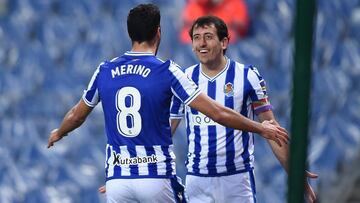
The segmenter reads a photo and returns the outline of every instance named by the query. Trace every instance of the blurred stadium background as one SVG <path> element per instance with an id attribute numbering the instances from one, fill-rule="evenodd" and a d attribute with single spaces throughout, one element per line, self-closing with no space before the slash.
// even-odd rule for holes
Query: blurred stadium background
<path id="1" fill-rule="evenodd" d="M 97 188 L 104 183 L 104 154 L 105 140 L 101 107 L 97 106 L 85 124 L 51 150 L 46 149 L 49 132 L 58 126 L 67 110 L 78 101 L 97 65 L 103 60 L 112 58 L 128 50 L 130 45 L 126 29 L 126 17 L 129 9 L 139 3 L 150 2 L 158 4 L 162 13 L 163 38 L 159 53 L 161 59 L 171 58 L 184 67 L 196 62 L 189 46 L 180 44 L 177 38 L 181 23 L 180 14 L 186 0 L 169 1 L 165 0 L 148 1 L 132 0 L 76 0 L 0 0 L 0 203 L 105 202 L 105 196 L 97 193 Z M 360 109 L 360 0 L 317 0 L 317 6 L 313 66 L 312 103 L 309 138 L 308 159 L 311 171 L 320 174 L 320 179 L 311 182 L 319 197 L 319 202 L 332 203 L 346 202 L 351 203 L 360 202 Z M 295 0 L 247 0 L 252 24 L 251 31 L 248 37 L 230 46 L 228 56 L 247 64 L 251 63 L 257 66 L 267 81 L 271 99 L 278 119 L 283 126 L 290 127 L 290 118 L 293 38 L 292 23 L 294 12 Z M 258 137 L 256 143 L 256 178 L 258 202 L 265 203 L 279 203 L 286 202 L 287 179 L 285 174 L 266 143 Z M 186 152 L 184 131 L 179 130 L 175 136 L 178 156 L 178 175 L 184 176 L 182 164 Z"/>

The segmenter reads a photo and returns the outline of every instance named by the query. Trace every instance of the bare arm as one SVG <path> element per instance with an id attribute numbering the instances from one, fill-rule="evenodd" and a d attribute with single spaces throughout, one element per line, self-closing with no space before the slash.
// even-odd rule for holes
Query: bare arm
<path id="1" fill-rule="evenodd" d="M 82 124 L 86 119 L 88 115 L 89 115 L 93 108 L 86 105 L 84 101 L 81 98 L 80 100 L 65 116 L 59 128 L 52 131 L 48 140 L 48 145 L 47 147 L 49 148 L 54 145 L 54 143 L 60 140 L 70 132 L 82 125 Z"/>
<path id="2" fill-rule="evenodd" d="M 231 109 L 223 106 L 213 100 L 204 93 L 200 93 L 189 105 L 193 108 L 198 110 L 216 122 L 222 125 L 236 129 L 251 132 L 257 133 L 268 139 L 274 140 L 280 147 L 283 143 L 287 143 L 289 138 L 285 129 L 279 126 L 271 125 L 272 121 L 266 121 L 262 123 L 259 123 L 245 117 Z"/>
<path id="3" fill-rule="evenodd" d="M 274 154 L 287 173 L 288 171 L 288 165 L 289 147 L 288 145 L 278 146 L 274 141 L 266 139 L 271 148 Z M 263 112 L 258 115 L 259 121 L 262 122 L 266 120 L 272 120 L 274 121 L 274 125 L 280 126 L 278 122 L 275 119 L 273 112 L 270 109 L 269 111 Z"/>
<path id="4" fill-rule="evenodd" d="M 281 146 L 278 145 L 272 140 L 267 139 L 268 142 L 274 154 L 287 173 L 288 171 L 289 150 L 289 145 L 285 145 Z M 273 120 L 275 125 L 280 126 L 276 120 L 273 113 L 270 109 L 270 111 L 263 112 L 258 115 L 259 121 L 262 122 L 266 120 Z M 311 203 L 316 201 L 316 195 L 308 181 L 307 180 L 305 184 L 306 196 L 307 200 Z M 306 170 L 306 177 L 309 178 L 314 178 L 314 179 L 318 177 L 318 175 L 310 172 Z"/>
<path id="5" fill-rule="evenodd" d="M 171 125 L 170 123 L 171 127 L 171 134 L 174 135 L 179 124 L 180 124 L 181 120 L 182 119 L 171 119 Z"/>

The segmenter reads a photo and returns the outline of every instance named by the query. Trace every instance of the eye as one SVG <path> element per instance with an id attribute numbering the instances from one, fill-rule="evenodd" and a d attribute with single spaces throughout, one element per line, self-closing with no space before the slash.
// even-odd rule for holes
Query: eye
<path id="1" fill-rule="evenodd" d="M 210 35 L 205 35 L 205 39 L 208 40 L 209 40 L 213 39 L 213 35 L 212 35 L 208 34 Z"/>
<path id="2" fill-rule="evenodd" d="M 200 38 L 200 36 L 198 35 L 194 35 L 193 38 L 193 40 L 199 40 Z"/>

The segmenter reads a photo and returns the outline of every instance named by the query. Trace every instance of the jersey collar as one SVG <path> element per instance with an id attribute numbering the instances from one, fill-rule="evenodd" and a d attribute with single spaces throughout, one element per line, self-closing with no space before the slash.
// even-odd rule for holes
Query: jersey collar
<path id="1" fill-rule="evenodd" d="M 229 58 L 225 56 L 226 57 L 226 61 L 227 61 L 224 69 L 219 72 L 218 74 L 213 77 L 210 77 L 203 72 L 202 69 L 201 63 L 199 64 L 200 68 L 200 70 L 201 74 L 211 82 L 212 82 L 224 72 L 226 72 L 226 71 L 228 68 L 230 63 L 230 59 Z"/>
<path id="2" fill-rule="evenodd" d="M 138 52 L 128 51 L 123 55 L 136 56 L 156 56 L 151 52 Z"/>

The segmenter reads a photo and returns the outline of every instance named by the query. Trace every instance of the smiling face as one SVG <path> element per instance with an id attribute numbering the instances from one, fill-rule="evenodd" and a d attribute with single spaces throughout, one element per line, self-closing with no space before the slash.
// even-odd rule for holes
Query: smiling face
<path id="1" fill-rule="evenodd" d="M 193 30 L 192 37 L 192 47 L 194 52 L 201 63 L 206 66 L 211 66 L 211 64 L 217 64 L 223 59 L 224 55 L 224 51 L 228 45 L 228 38 L 226 37 L 220 41 L 217 34 L 217 30 L 214 24 L 199 26 L 195 26 Z"/>

